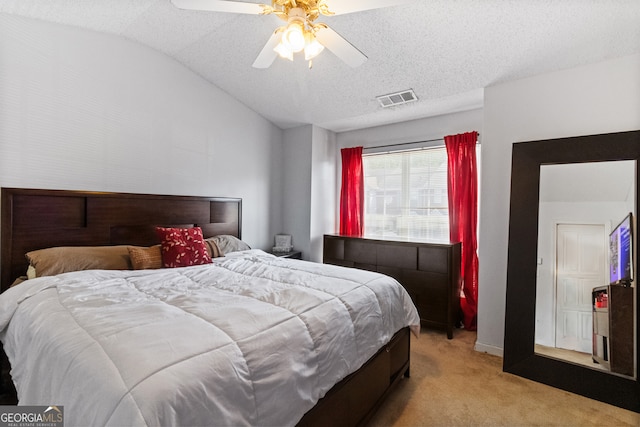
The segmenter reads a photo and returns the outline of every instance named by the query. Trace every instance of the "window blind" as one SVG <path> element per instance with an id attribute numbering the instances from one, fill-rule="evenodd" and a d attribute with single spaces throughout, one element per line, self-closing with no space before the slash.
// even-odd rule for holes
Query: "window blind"
<path id="1" fill-rule="evenodd" d="M 401 151 L 368 152 L 363 157 L 365 184 L 365 216 L 364 233 L 366 237 L 421 241 L 449 241 L 449 228 L 447 186 L 447 155 L 441 139 L 434 149 L 435 141 L 430 148 L 423 146 Z"/>

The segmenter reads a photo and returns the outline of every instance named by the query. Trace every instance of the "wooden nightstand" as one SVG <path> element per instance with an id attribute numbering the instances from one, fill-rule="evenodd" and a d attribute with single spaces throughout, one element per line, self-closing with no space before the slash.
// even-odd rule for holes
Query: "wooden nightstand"
<path id="1" fill-rule="evenodd" d="M 297 251 L 293 250 L 289 252 L 276 252 L 270 251 L 269 253 L 278 257 L 288 258 L 295 259 L 302 259 L 301 256 L 301 251 Z"/>

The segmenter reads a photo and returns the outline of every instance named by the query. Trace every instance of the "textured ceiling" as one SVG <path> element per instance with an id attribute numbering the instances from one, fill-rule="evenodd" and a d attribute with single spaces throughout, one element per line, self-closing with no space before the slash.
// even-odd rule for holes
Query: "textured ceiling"
<path id="1" fill-rule="evenodd" d="M 178 10 L 167 0 L 0 0 L 0 11 L 117 35 L 147 45 L 172 57 L 283 129 L 304 124 L 314 124 L 337 132 L 482 107 L 483 88 L 497 83 L 640 52 L 640 0 L 416 0 L 404 5 L 318 19 L 330 26 L 368 56 L 368 62 L 357 68 L 350 68 L 327 50 L 316 58 L 310 71 L 302 56 L 291 62 L 277 58 L 269 69 L 254 69 L 251 65 L 274 29 L 283 22 L 276 17 Z M 374 96 L 412 88 L 419 98 L 418 102 L 382 110 Z"/>

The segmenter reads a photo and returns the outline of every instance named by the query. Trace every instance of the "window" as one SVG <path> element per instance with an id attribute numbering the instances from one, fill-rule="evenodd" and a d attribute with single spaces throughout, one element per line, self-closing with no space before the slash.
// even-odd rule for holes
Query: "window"
<path id="1" fill-rule="evenodd" d="M 378 154 L 363 155 L 365 194 L 365 207 L 364 230 L 365 237 L 428 241 L 449 241 L 449 227 L 447 185 L 447 153 L 443 147 Z"/>

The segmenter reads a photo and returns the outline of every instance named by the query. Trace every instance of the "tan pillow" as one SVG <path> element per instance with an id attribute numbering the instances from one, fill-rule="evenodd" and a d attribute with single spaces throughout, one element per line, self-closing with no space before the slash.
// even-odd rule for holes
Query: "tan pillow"
<path id="1" fill-rule="evenodd" d="M 128 249 L 132 265 L 134 270 L 147 269 L 158 269 L 163 267 L 161 248 L 160 244 L 149 247 L 129 247 Z"/>
<path id="2" fill-rule="evenodd" d="M 214 241 L 210 239 L 205 239 L 205 243 L 206 249 L 211 258 L 221 257 L 225 255 L 224 254 L 219 248 L 215 241 Z"/>
<path id="3" fill-rule="evenodd" d="M 31 266 L 33 266 L 37 277 L 55 275 L 67 272 L 93 269 L 116 270 L 128 270 L 132 268 L 127 245 L 120 245 L 118 246 L 74 247 L 56 247 L 32 251 L 26 254 L 26 256 Z"/>
<path id="4" fill-rule="evenodd" d="M 227 253 L 246 250 L 251 249 L 248 244 L 232 235 L 218 235 L 204 240 L 216 244 L 223 255 Z"/>

